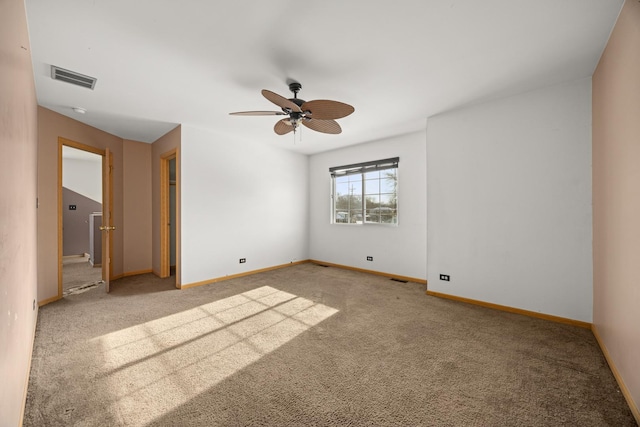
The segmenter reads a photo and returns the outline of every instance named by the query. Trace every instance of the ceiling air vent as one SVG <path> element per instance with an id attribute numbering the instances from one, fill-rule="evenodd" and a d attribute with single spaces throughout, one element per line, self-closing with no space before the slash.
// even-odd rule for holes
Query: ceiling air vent
<path id="1" fill-rule="evenodd" d="M 96 78 L 80 74 L 76 72 L 68 70 L 52 65 L 51 68 L 51 76 L 54 80 L 58 80 L 93 90 L 97 80 Z"/>

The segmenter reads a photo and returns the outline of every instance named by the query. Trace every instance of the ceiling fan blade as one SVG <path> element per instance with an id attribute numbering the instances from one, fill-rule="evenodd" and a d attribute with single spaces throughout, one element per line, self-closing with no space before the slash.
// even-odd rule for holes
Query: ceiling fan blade
<path id="1" fill-rule="evenodd" d="M 273 103 L 285 109 L 289 109 L 294 112 L 302 112 L 299 106 L 291 101 L 275 93 L 263 88 L 262 93 L 264 97 Z"/>
<path id="2" fill-rule="evenodd" d="M 235 112 L 229 113 L 230 115 L 251 116 L 262 116 L 281 115 L 286 115 L 286 113 L 279 111 L 281 112 L 275 111 L 246 111 L 242 112 Z"/>
<path id="3" fill-rule="evenodd" d="M 302 111 L 310 111 L 313 119 L 327 120 L 343 118 L 354 112 L 356 110 L 351 105 L 336 101 L 328 100 L 314 100 L 303 103 L 301 107 Z"/>
<path id="4" fill-rule="evenodd" d="M 339 134 L 343 131 L 340 126 L 336 121 L 332 120 L 304 119 L 301 123 L 305 126 L 313 130 L 324 133 L 331 134 Z"/>
<path id="5" fill-rule="evenodd" d="M 286 120 L 288 119 L 283 119 L 275 123 L 274 129 L 275 133 L 279 135 L 283 135 L 290 132 L 294 130 L 293 126 Z"/>

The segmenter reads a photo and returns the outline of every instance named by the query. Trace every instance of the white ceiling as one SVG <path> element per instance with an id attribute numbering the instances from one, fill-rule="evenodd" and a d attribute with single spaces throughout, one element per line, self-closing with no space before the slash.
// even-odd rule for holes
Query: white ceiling
<path id="1" fill-rule="evenodd" d="M 135 0 L 26 0 L 38 104 L 126 139 L 152 142 L 180 123 L 210 129 L 221 143 L 245 138 L 308 154 L 424 129 L 429 116 L 464 105 L 592 75 L 624 0 L 329 0 L 310 2 L 283 0 L 260 1 L 236 0 Z M 279 117 L 229 117 L 228 112 L 251 110 L 279 110 L 259 93 L 265 88 L 289 98 L 287 78 L 303 84 L 299 97 L 306 100 L 331 99 L 354 105 L 355 113 L 338 121 L 344 130 L 340 135 L 322 134 L 303 128 L 301 141 L 291 135 L 277 136 L 272 129 Z M 51 64 L 98 78 L 94 91 L 50 79 Z M 71 111 L 74 106 L 88 109 L 84 116 Z"/>

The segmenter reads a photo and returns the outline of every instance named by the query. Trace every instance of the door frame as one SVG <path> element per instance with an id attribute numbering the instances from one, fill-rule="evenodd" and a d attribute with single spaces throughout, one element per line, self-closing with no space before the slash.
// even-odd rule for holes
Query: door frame
<path id="1" fill-rule="evenodd" d="M 102 159 L 102 184 L 103 194 L 107 194 L 108 198 L 103 196 L 102 212 L 103 222 L 99 228 L 102 235 L 102 278 L 105 285 L 106 292 L 110 293 L 110 281 L 113 274 L 112 262 L 113 254 L 112 234 L 115 229 L 113 225 L 113 195 L 112 191 L 113 183 L 113 156 L 108 147 Z M 106 264 L 107 268 L 103 268 Z"/>
<path id="2" fill-rule="evenodd" d="M 62 158 L 63 146 L 66 146 L 102 156 L 102 167 L 101 176 L 104 177 L 104 173 L 105 163 L 105 157 L 106 151 L 84 144 L 61 137 L 58 137 L 58 299 L 63 298 L 63 201 L 62 197 L 63 179 L 63 162 Z M 108 195 L 103 190 L 102 199 L 104 207 L 105 196 L 110 201 L 109 206 L 113 206 L 113 183 L 112 175 L 109 174 L 110 178 Z M 112 237 L 112 233 L 106 233 L 110 241 L 108 257 L 112 259 L 113 250 Z M 109 277 L 112 277 L 113 268 L 112 263 L 108 263 L 109 267 Z M 105 279 L 106 274 L 104 262 L 102 265 L 102 278 Z M 104 190 L 104 181 L 101 186 Z"/>
<path id="3" fill-rule="evenodd" d="M 170 160 L 176 159 L 176 177 L 175 181 L 176 193 L 176 240 L 175 244 L 176 260 L 176 288 L 181 288 L 180 281 L 180 247 L 179 243 L 180 239 L 180 211 L 179 207 L 180 193 L 180 187 L 179 183 L 180 171 L 178 149 L 175 148 L 160 155 L 160 269 L 159 273 L 161 278 L 165 278 L 170 276 L 170 243 L 171 245 L 169 224 L 170 220 Z"/>

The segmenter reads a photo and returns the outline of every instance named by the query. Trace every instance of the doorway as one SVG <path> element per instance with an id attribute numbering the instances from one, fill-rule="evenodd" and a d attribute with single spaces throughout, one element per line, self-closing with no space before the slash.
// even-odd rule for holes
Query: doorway
<path id="1" fill-rule="evenodd" d="M 177 210 L 179 195 L 177 150 L 175 149 L 160 155 L 160 189 L 161 193 L 160 222 L 160 278 L 166 278 L 171 276 L 175 277 L 175 283 L 176 287 L 180 288 L 178 277 L 179 262 L 178 247 L 178 208 Z"/>
<path id="2" fill-rule="evenodd" d="M 176 265 L 176 158 L 169 159 L 169 238 L 170 266 L 170 275 L 175 275 Z"/>
<path id="3" fill-rule="evenodd" d="M 109 277 L 110 263 L 103 260 L 110 259 L 110 248 L 105 248 L 105 239 L 109 239 L 103 231 L 103 215 L 111 194 L 109 186 L 105 186 L 105 161 L 108 151 L 98 149 L 59 137 L 58 189 L 58 298 L 68 295 L 85 292 L 97 287 Z"/>

